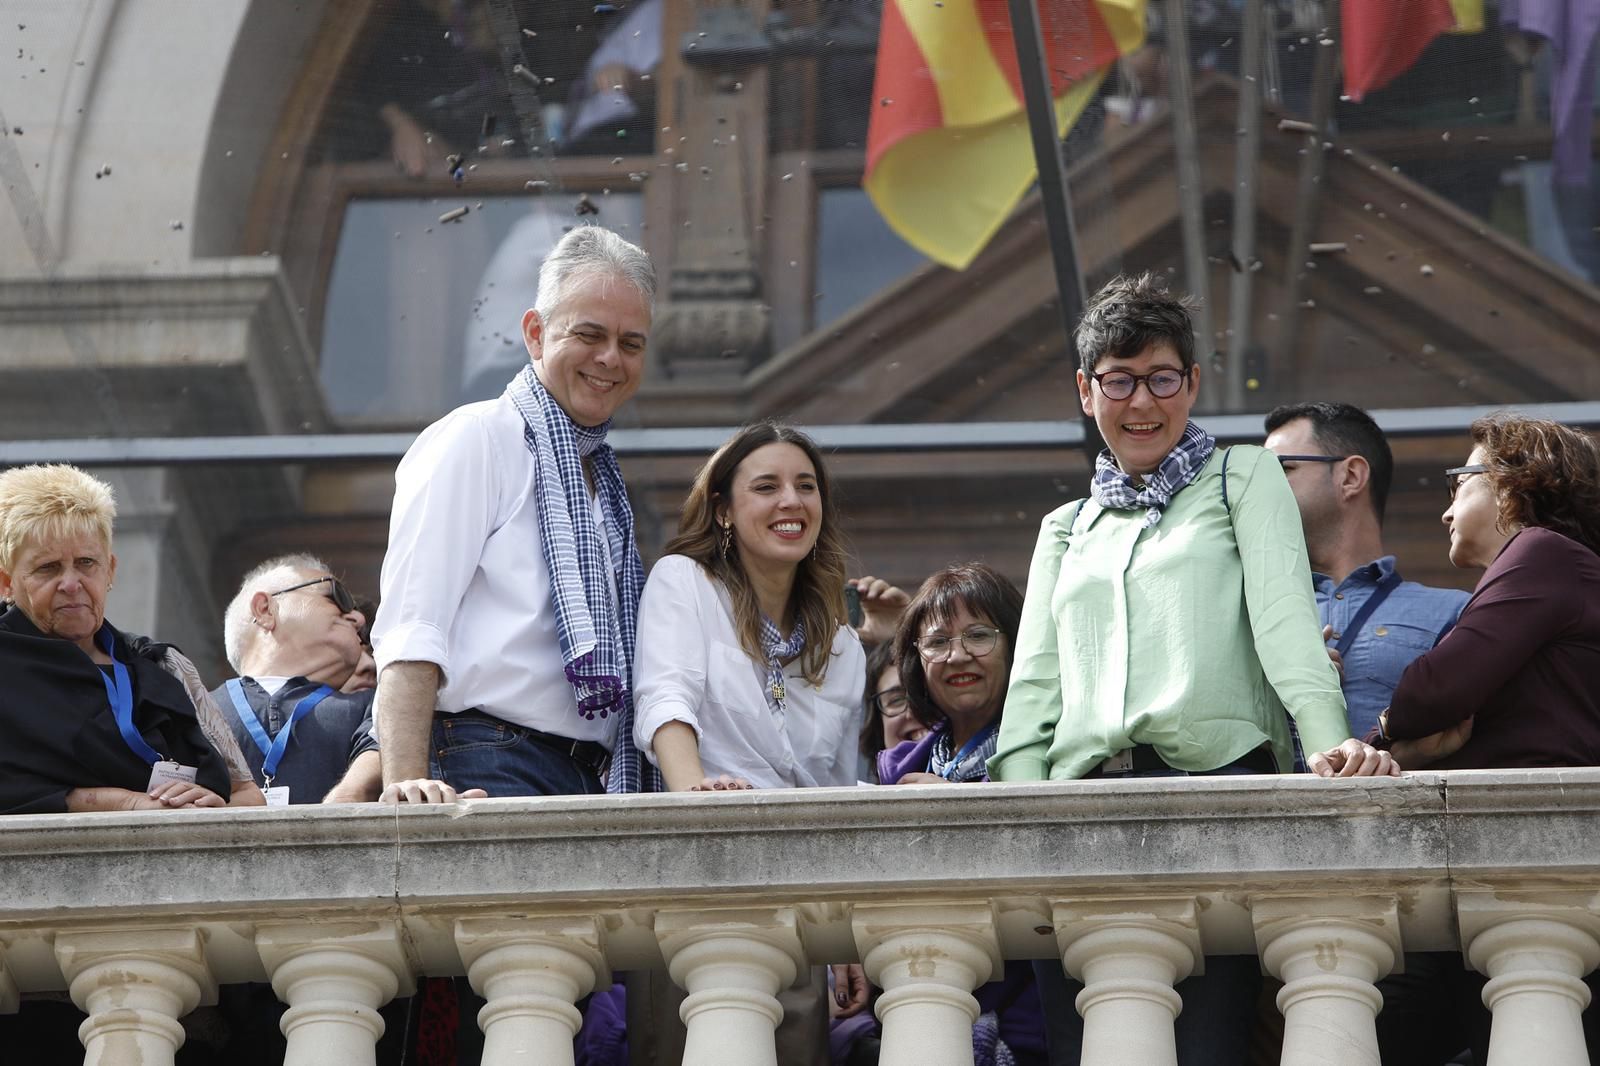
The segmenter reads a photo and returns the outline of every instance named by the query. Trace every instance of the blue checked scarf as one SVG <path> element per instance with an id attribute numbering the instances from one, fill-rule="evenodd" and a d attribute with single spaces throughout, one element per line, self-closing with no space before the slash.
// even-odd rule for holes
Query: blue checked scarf
<path id="1" fill-rule="evenodd" d="M 1138 485 L 1131 476 L 1122 472 L 1109 448 L 1102 450 L 1097 458 L 1090 494 L 1104 508 L 1122 510 L 1146 508 L 1145 527 L 1150 528 L 1159 523 L 1163 512 L 1177 493 L 1194 479 L 1215 449 L 1216 439 L 1191 422 L 1187 423 L 1181 439 L 1153 473 L 1144 476 L 1142 485 Z"/>
<path id="2" fill-rule="evenodd" d="M 607 781 L 608 792 L 660 791 L 659 773 L 643 763 L 632 741 L 634 713 L 631 697 L 631 671 L 635 653 L 638 604 L 646 576 L 635 541 L 633 515 L 613 449 L 604 442 L 610 422 L 591 428 L 576 425 L 544 388 L 530 364 L 507 385 L 506 393 L 525 420 L 525 440 L 534 458 L 537 514 L 544 559 L 549 572 L 564 670 L 576 698 L 579 714 L 586 719 L 618 715 L 617 735 Z M 606 545 L 587 517 L 591 506 L 583 468 L 583 459 L 589 459 L 606 528 Z M 616 602 L 612 599 L 610 573 L 616 576 Z"/>
<path id="3" fill-rule="evenodd" d="M 780 717 L 786 713 L 785 680 L 782 667 L 783 663 L 799 655 L 804 650 L 806 633 L 803 620 L 797 618 L 793 629 L 786 640 L 781 636 L 775 623 L 762 615 L 760 634 L 767 667 L 767 694 L 769 701 Z"/>

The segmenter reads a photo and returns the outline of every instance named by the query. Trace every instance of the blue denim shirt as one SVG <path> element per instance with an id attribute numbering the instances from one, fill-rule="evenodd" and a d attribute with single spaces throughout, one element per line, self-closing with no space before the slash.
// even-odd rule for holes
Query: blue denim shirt
<path id="1" fill-rule="evenodd" d="M 1470 597 L 1466 591 L 1430 587 L 1403 580 L 1367 619 L 1344 658 L 1344 692 L 1352 736 L 1362 738 L 1375 726 L 1379 714 L 1387 707 L 1400 676 L 1413 659 L 1432 648 L 1439 638 L 1453 625 Z M 1312 573 L 1320 619 L 1334 630 L 1328 646 L 1336 646 L 1348 625 L 1384 579 L 1395 570 L 1395 558 L 1391 554 L 1354 571 L 1340 583 L 1321 573 Z"/>

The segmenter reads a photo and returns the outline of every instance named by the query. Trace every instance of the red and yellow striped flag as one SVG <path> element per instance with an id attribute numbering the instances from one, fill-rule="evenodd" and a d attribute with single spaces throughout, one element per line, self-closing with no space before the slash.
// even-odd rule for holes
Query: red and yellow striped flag
<path id="1" fill-rule="evenodd" d="M 963 270 L 991 238 L 1037 177 L 1007 6 L 1005 0 L 885 0 L 863 186 L 888 224 L 906 241 L 937 262 Z M 1110 63 L 1142 46 L 1145 37 L 1144 0 L 1038 0 L 1059 130 L 1064 135 L 1093 97 Z"/>

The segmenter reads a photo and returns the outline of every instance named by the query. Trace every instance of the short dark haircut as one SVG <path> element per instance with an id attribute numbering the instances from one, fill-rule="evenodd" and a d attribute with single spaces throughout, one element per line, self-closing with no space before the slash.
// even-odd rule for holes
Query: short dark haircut
<path id="1" fill-rule="evenodd" d="M 1315 441 L 1327 454 L 1340 456 L 1361 455 L 1370 468 L 1369 487 L 1370 497 L 1379 524 L 1383 522 L 1394 469 L 1392 452 L 1383 431 L 1366 411 L 1353 405 L 1340 402 L 1310 402 L 1277 406 L 1266 416 L 1265 429 L 1269 435 L 1288 423 L 1301 419 L 1309 421 Z"/>
<path id="2" fill-rule="evenodd" d="M 865 711 L 859 746 L 861 752 L 869 762 L 869 769 L 875 778 L 877 754 L 885 749 L 883 722 L 883 717 L 874 703 L 880 676 L 888 667 L 897 665 L 894 656 L 894 643 L 892 639 L 876 646 L 868 653 L 866 679 L 863 695 L 863 704 Z"/>
<path id="3" fill-rule="evenodd" d="M 1192 313 L 1198 303 L 1190 296 L 1173 296 L 1159 276 L 1148 273 L 1118 276 L 1100 289 L 1090 301 L 1079 321 L 1074 335 L 1081 371 L 1091 374 L 1102 357 L 1135 358 L 1153 344 L 1167 342 L 1175 349 L 1186 372 L 1195 365 L 1195 343 Z"/>
<path id="4" fill-rule="evenodd" d="M 1471 426 L 1472 440 L 1486 452 L 1486 473 L 1498 496 L 1499 523 L 1503 532 L 1517 526 L 1535 526 L 1553 530 L 1600 553 L 1600 453 L 1590 436 L 1557 422 L 1508 414 L 1497 414 L 1476 419 Z"/>
<path id="5" fill-rule="evenodd" d="M 924 665 L 917 646 L 917 640 L 928 621 L 947 621 L 963 604 L 974 615 L 987 620 L 1004 634 L 1007 678 L 1012 667 L 1024 596 L 1011 581 L 988 565 L 976 561 L 944 567 L 925 581 L 903 613 L 894 638 L 895 658 L 911 711 L 919 721 L 931 728 L 946 718 L 932 701 L 927 685 Z"/>

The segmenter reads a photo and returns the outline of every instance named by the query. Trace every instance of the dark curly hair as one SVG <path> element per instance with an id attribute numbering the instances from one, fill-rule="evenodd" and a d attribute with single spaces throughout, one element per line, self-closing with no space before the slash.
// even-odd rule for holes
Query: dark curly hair
<path id="1" fill-rule="evenodd" d="M 897 665 L 894 655 L 894 642 L 890 640 L 877 645 L 868 653 L 865 685 L 863 695 L 864 719 L 858 748 L 868 761 L 869 768 L 875 777 L 877 754 L 885 749 L 883 718 L 874 705 L 879 678 L 887 668 Z"/>
<path id="2" fill-rule="evenodd" d="M 925 581 L 903 613 L 893 642 L 901 680 L 913 715 L 930 729 L 946 718 L 934 703 L 928 689 L 924 665 L 916 642 L 928 621 L 947 621 L 964 604 L 972 614 L 988 621 L 1004 634 L 1007 677 L 1012 666 L 1024 596 L 1011 581 L 988 565 L 976 561 L 946 567 L 936 572 Z"/>
<path id="3" fill-rule="evenodd" d="M 1181 360 L 1182 369 L 1187 372 L 1195 365 L 1195 342 L 1192 313 L 1198 305 L 1192 296 L 1173 296 L 1158 275 L 1148 273 L 1120 276 L 1107 283 L 1091 298 L 1073 333 L 1082 373 L 1091 374 L 1102 357 L 1135 358 L 1151 345 L 1160 342 L 1170 343 Z"/>
<path id="4" fill-rule="evenodd" d="M 1471 426 L 1472 439 L 1487 454 L 1486 474 L 1497 493 L 1500 526 L 1507 531 L 1521 526 L 1536 526 L 1556 531 L 1600 554 L 1600 450 L 1587 434 L 1550 420 L 1529 418 L 1511 414 L 1496 414 L 1477 419 Z"/>

